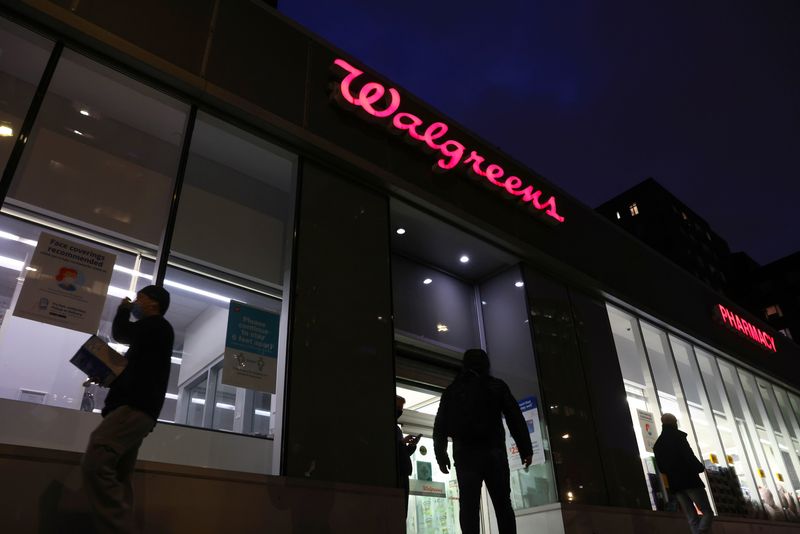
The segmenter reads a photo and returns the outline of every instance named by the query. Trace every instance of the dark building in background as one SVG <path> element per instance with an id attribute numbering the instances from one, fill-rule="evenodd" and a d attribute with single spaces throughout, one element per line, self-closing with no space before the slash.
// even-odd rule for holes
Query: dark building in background
<path id="1" fill-rule="evenodd" d="M 707 222 L 666 189 L 653 178 L 649 178 L 600 205 L 596 211 L 626 230 L 719 292 L 726 293 L 728 285 L 727 267 L 730 250 L 727 242 L 712 230 Z"/>
<path id="2" fill-rule="evenodd" d="M 718 291 L 733 299 L 757 316 L 765 320 L 778 331 L 791 339 L 800 340 L 800 251 L 762 267 L 745 252 L 731 252 L 726 241 L 712 230 L 707 222 L 688 207 L 653 178 L 649 178 L 602 204 L 595 210 Z"/>
<path id="3" fill-rule="evenodd" d="M 800 340 L 800 251 L 760 267 L 744 253 L 733 254 L 731 263 L 733 276 L 730 287 L 731 296 L 755 315 L 764 319 L 774 328 L 786 336 L 796 341 Z"/>

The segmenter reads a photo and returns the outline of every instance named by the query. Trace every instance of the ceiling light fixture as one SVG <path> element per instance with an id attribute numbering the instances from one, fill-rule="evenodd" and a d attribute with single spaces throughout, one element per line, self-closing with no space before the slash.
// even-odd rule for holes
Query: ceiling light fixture
<path id="1" fill-rule="evenodd" d="M 427 285 L 432 283 L 432 279 L 428 278 L 427 278 L 423 280 L 423 284 Z"/>
<path id="2" fill-rule="evenodd" d="M 520 288 L 524 286 L 524 283 L 521 281 L 517 281 L 514 286 Z"/>
<path id="3" fill-rule="evenodd" d="M 466 263 L 470 261 L 470 259 L 468 256 L 464 255 L 463 254 L 460 258 L 460 262 L 462 263 Z"/>
<path id="4" fill-rule="evenodd" d="M 0 126 L 0 137 L 10 137 L 14 135 L 13 129 L 10 127 L 5 125 L 1 125 L 3 126 Z"/>
<path id="5" fill-rule="evenodd" d="M 85 116 L 90 116 L 90 112 L 86 109 L 82 109 L 78 112 L 82 115 Z"/>
<path id="6" fill-rule="evenodd" d="M 402 228 L 397 228 L 396 232 L 398 235 L 402 235 L 406 233 L 406 231 L 405 229 L 401 227 Z"/>
<path id="7" fill-rule="evenodd" d="M 81 132 L 75 129 L 74 128 L 73 133 L 80 136 L 84 136 L 85 135 Z"/>

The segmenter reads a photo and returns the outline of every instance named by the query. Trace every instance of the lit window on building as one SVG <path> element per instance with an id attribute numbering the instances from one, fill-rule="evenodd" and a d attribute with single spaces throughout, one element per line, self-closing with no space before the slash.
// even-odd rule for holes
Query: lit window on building
<path id="1" fill-rule="evenodd" d="M 685 212 L 681 212 L 682 217 L 684 220 L 688 220 L 688 217 L 686 213 Z"/>
<path id="2" fill-rule="evenodd" d="M 639 209 L 636 203 L 632 203 L 629 207 L 630 212 L 632 216 L 635 216 L 639 214 Z"/>
<path id="3" fill-rule="evenodd" d="M 780 307 L 778 304 L 769 306 L 765 310 L 765 314 L 768 319 L 775 317 L 782 317 L 783 315 Z"/>

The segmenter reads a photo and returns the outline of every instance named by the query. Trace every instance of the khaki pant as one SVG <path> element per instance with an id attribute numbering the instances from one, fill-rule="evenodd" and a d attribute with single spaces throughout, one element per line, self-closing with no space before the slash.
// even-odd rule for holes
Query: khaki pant
<path id="1" fill-rule="evenodd" d="M 135 532 L 133 509 L 133 490 L 132 479 L 138 450 L 144 438 L 152 431 L 156 422 L 149 415 L 128 406 L 122 406 L 109 413 L 92 433 L 85 453 L 81 461 L 85 489 L 92 509 L 93 520 L 97 534 L 113 533 L 124 534 Z"/>

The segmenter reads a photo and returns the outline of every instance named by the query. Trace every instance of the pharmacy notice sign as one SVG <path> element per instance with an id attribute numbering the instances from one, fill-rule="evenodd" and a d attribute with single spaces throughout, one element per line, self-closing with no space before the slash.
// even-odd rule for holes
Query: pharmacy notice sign
<path id="1" fill-rule="evenodd" d="M 538 403 L 536 397 L 530 396 L 517 401 L 526 423 L 531 440 L 533 453 L 532 458 L 532 465 L 544 464 L 546 460 L 545 457 L 539 416 L 538 411 Z M 512 471 L 523 467 L 520 461 L 519 450 L 510 433 L 504 419 L 503 421 L 506 434 L 506 446 L 510 468 Z"/>
<path id="2" fill-rule="evenodd" d="M 247 388 L 265 392 L 274 393 L 276 389 L 277 355 L 279 322 L 279 314 L 256 308 L 234 300 L 230 301 L 226 338 L 222 382 L 229 385 Z"/>
<path id="3" fill-rule="evenodd" d="M 637 415 L 646 452 L 653 452 L 653 447 L 658 437 L 658 434 L 656 429 L 654 417 L 652 413 L 637 409 Z"/>
<path id="4" fill-rule="evenodd" d="M 26 275 L 12 315 L 90 334 L 96 334 L 106 299 L 114 265 L 117 255 L 70 240 L 43 232 L 26 268 Z"/>

